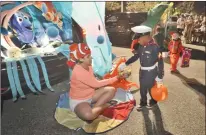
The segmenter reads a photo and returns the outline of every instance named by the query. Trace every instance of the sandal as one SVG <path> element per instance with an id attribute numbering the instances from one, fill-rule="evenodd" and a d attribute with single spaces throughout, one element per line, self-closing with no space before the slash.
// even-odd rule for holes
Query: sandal
<path id="1" fill-rule="evenodd" d="M 110 101 L 106 103 L 110 104 L 110 106 L 114 106 L 119 102 L 115 100 L 110 100 Z"/>

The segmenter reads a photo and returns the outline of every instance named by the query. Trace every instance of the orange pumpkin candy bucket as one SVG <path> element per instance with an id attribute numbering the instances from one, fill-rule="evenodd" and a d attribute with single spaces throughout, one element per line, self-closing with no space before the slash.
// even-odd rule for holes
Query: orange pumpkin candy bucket
<path id="1" fill-rule="evenodd" d="M 163 85 L 160 86 L 160 88 L 157 88 L 157 84 L 156 84 L 152 87 L 151 92 L 151 96 L 152 96 L 154 100 L 159 101 L 165 101 L 163 100 L 167 99 L 168 95 L 168 91 L 166 87 Z"/>

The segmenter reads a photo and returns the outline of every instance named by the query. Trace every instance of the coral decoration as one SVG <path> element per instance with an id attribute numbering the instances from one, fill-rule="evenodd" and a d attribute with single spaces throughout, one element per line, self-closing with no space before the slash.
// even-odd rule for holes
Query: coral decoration
<path id="1" fill-rule="evenodd" d="M 106 79 L 116 76 L 120 74 L 122 74 L 120 75 L 125 77 L 121 78 L 116 82 L 111 85 L 112 86 L 116 88 L 117 90 L 117 88 L 121 88 L 127 91 L 128 90 L 132 87 L 140 88 L 139 87 L 136 83 L 135 83 L 127 81 L 126 78 L 127 77 L 130 75 L 131 75 L 131 69 L 125 69 L 125 70 L 120 72 L 118 69 L 119 65 L 126 62 L 126 59 L 124 58 L 119 58 L 121 59 L 117 62 L 116 66 L 112 72 L 105 75 L 103 78 Z"/>

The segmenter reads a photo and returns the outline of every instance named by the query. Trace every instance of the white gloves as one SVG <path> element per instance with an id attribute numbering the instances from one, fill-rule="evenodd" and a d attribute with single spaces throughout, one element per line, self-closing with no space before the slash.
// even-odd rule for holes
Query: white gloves
<path id="1" fill-rule="evenodd" d="M 156 82 L 162 82 L 164 81 L 157 76 L 155 79 Z"/>
<path id="2" fill-rule="evenodd" d="M 119 65 L 118 69 L 119 71 L 123 71 L 126 66 L 126 65 L 127 64 L 123 63 Z"/>
<path id="3" fill-rule="evenodd" d="M 158 75 L 155 79 L 155 80 L 157 83 L 157 87 L 160 88 L 161 86 L 162 84 L 163 86 L 163 79 L 158 78 Z"/>
<path id="4" fill-rule="evenodd" d="M 158 82 L 162 83 L 163 81 L 163 79 L 158 78 L 158 75 L 155 79 L 156 82 L 158 83 Z"/>

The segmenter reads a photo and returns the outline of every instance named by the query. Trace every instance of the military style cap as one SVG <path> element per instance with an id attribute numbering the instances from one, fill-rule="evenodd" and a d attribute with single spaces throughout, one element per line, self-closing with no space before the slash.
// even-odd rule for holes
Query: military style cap
<path id="1" fill-rule="evenodd" d="M 138 38 L 142 37 L 143 36 L 151 34 L 149 33 L 152 32 L 152 28 L 151 28 L 147 26 L 141 25 L 143 26 L 136 26 L 130 29 L 135 33 L 135 37 Z"/>

